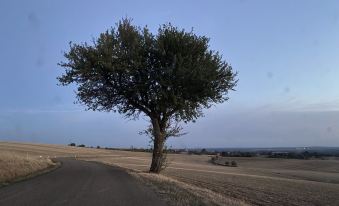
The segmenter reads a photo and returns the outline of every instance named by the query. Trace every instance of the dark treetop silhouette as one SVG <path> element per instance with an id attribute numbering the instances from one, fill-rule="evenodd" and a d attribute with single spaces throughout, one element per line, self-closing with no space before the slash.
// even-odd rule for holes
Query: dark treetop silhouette
<path id="1" fill-rule="evenodd" d="M 154 147 L 150 172 L 160 172 L 162 165 L 164 144 L 169 135 L 167 131 L 171 122 L 190 122 L 203 115 L 202 110 L 211 106 L 216 103 L 221 103 L 228 100 L 227 93 L 235 87 L 237 82 L 235 78 L 237 74 L 232 71 L 232 67 L 224 61 L 219 53 L 209 50 L 209 39 L 204 36 L 198 36 L 192 32 L 187 32 L 169 24 L 161 25 L 156 35 L 152 34 L 146 27 L 142 28 L 132 25 L 131 20 L 123 19 L 115 27 L 103 33 L 90 45 L 86 43 L 78 44 L 70 43 L 70 51 L 65 54 L 67 61 L 58 64 L 66 70 L 58 79 L 62 85 L 76 83 L 77 87 L 76 91 L 78 102 L 85 105 L 90 110 L 119 112 L 129 118 L 138 118 L 141 113 L 149 117 L 151 122 Z"/>

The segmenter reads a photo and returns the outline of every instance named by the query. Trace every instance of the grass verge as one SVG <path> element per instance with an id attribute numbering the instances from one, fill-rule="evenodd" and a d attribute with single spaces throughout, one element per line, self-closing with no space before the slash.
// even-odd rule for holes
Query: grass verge
<path id="1" fill-rule="evenodd" d="M 235 199 L 226 197 L 222 195 L 212 191 L 208 189 L 202 188 L 187 184 L 165 176 L 160 174 L 155 174 L 140 172 L 132 171 L 128 173 L 143 183 L 151 187 L 171 206 L 225 206 L 247 206 L 248 204 L 242 201 Z"/>
<path id="2" fill-rule="evenodd" d="M 28 156 L 21 153 L 4 152 L 0 152 L 0 187 L 8 185 L 8 184 L 24 180 L 35 176 L 40 175 L 55 169 L 61 164 L 53 161 L 51 159 L 39 156 Z"/>

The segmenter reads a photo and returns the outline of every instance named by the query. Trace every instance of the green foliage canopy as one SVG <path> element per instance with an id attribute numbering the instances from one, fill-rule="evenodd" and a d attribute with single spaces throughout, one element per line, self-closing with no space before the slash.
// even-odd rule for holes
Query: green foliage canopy
<path id="1" fill-rule="evenodd" d="M 192 121 L 202 115 L 202 109 L 207 108 L 216 103 L 221 103 L 228 100 L 227 93 L 237 85 L 236 74 L 228 63 L 224 61 L 219 53 L 209 49 L 209 39 L 204 36 L 199 36 L 190 31 L 181 30 L 169 24 L 161 25 L 156 35 L 152 34 L 147 27 L 142 28 L 133 25 L 129 19 L 123 19 L 115 27 L 103 33 L 90 45 L 86 43 L 78 44 L 70 43 L 70 51 L 65 54 L 67 61 L 59 64 L 66 72 L 58 78 L 62 86 L 73 83 L 77 83 L 77 98 L 79 103 L 86 105 L 88 110 L 111 111 L 122 113 L 127 117 L 138 118 L 141 112 L 152 118 L 156 118 L 160 123 L 160 128 L 165 128 L 169 119 L 173 118 L 179 121 Z"/>

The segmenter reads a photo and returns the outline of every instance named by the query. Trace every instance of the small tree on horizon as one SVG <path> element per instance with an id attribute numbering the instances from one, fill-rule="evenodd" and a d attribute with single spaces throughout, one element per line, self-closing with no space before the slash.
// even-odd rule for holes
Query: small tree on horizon
<path id="1" fill-rule="evenodd" d="M 164 144 L 168 137 L 177 135 L 180 130 L 176 123 L 182 122 L 186 123 L 194 120 L 203 115 L 202 109 L 210 107 L 214 104 L 223 102 L 228 100 L 227 93 L 237 85 L 236 74 L 228 63 L 224 61 L 219 53 L 209 49 L 209 39 L 204 36 L 199 36 L 190 31 L 181 30 L 169 24 L 165 24 L 159 27 L 157 34 L 152 34 L 147 27 L 142 27 L 133 26 L 130 19 L 123 19 L 117 23 L 115 27 L 103 33 L 90 44 L 85 43 L 79 44 L 70 43 L 70 51 L 65 53 L 66 62 L 58 64 L 65 69 L 65 73 L 57 78 L 63 86 L 75 83 L 77 87 L 76 93 L 78 102 L 86 106 L 88 110 L 111 112 L 118 112 L 128 118 L 136 119 L 142 114 L 148 117 L 151 123 L 151 133 L 153 137 L 153 152 L 150 172 L 160 173 L 162 164 Z M 174 127 L 169 124 L 175 122 Z"/>

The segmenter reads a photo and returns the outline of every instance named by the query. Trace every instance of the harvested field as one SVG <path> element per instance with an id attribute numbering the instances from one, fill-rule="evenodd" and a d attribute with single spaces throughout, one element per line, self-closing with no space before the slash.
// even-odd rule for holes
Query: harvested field
<path id="1" fill-rule="evenodd" d="M 214 165 L 210 163 L 210 157 L 206 155 L 168 154 L 169 165 L 162 174 L 186 185 L 209 190 L 224 197 L 229 197 L 245 201 L 254 205 L 303 205 L 307 206 L 316 205 L 339 205 L 339 160 L 334 159 L 330 160 L 301 160 L 281 159 L 257 158 L 228 158 L 229 161 L 235 160 L 238 164 L 238 167 L 229 167 Z M 116 165 L 137 171 L 147 172 L 150 162 L 150 154 L 148 153 L 98 149 L 80 148 L 56 145 L 45 145 L 9 143 L 0 143 L 1 152 L 8 147 L 12 151 L 33 153 L 37 155 L 47 155 L 76 156 L 81 159 L 106 163 Z"/>
<path id="2" fill-rule="evenodd" d="M 85 156 L 112 154 L 111 152 L 104 150 L 91 149 L 79 147 L 73 147 L 61 145 L 43 144 L 24 143 L 8 142 L 0 142 L 0 151 L 8 151 L 18 153 L 33 155 L 39 155 L 51 157 L 64 157 L 80 155 Z"/>

